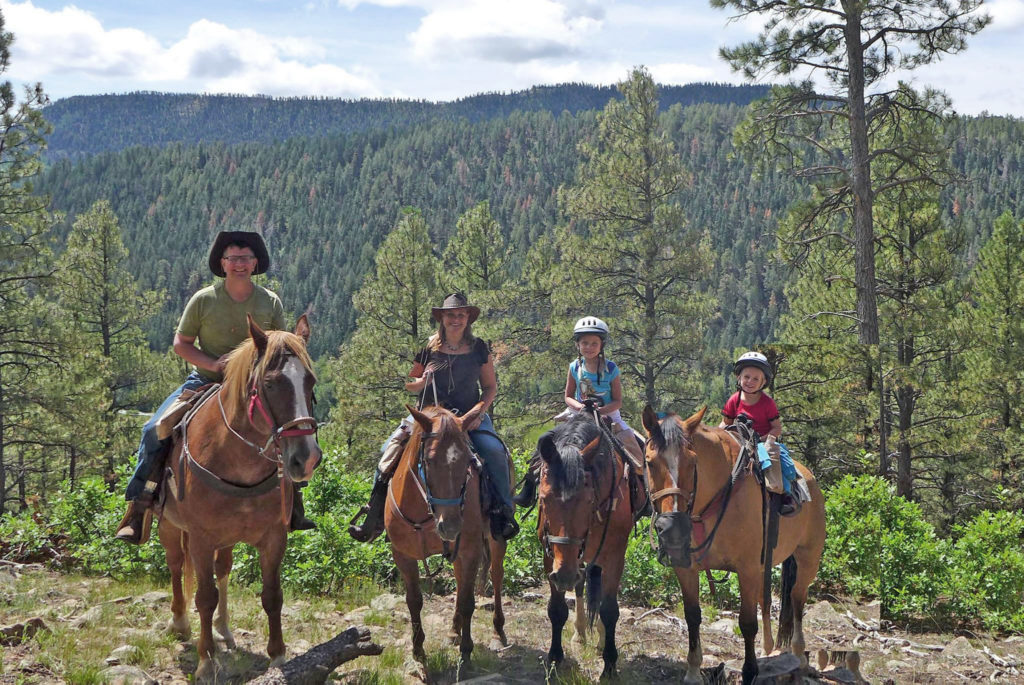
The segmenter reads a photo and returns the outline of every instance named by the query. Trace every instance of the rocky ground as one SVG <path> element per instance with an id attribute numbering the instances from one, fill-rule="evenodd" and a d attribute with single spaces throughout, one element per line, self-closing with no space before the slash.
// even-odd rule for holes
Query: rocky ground
<path id="1" fill-rule="evenodd" d="M 0 632 L 0 676 L 0 683 L 99 682 L 148 683 L 188 683 L 197 663 L 194 644 L 177 642 L 161 629 L 170 612 L 167 590 L 122 586 L 107 579 L 62 577 L 36 567 L 0 567 Z M 472 628 L 476 645 L 472 667 L 459 666 L 458 652 L 444 641 L 454 608 L 454 596 L 428 596 L 423 610 L 428 656 L 425 666 L 412 660 L 409 621 L 403 597 L 382 593 L 362 606 L 347 606 L 327 598 L 288 597 L 283 619 L 290 657 L 330 638 L 351 625 L 368 625 L 374 640 L 385 648 L 381 656 L 361 657 L 342 666 L 331 677 L 343 683 L 451 683 L 460 681 L 530 683 L 555 680 L 572 683 L 596 682 L 603 663 L 595 646 L 572 641 L 572 621 L 566 625 L 567 661 L 557 673 L 547 674 L 542 661 L 551 635 L 545 611 L 546 592 L 505 599 L 509 645 L 502 646 L 491 639 L 492 600 L 480 597 Z M 960 635 L 901 631 L 879 621 L 877 604 L 859 605 L 821 599 L 807 608 L 805 628 L 812 665 L 817 665 L 819 649 L 831 653 L 836 661 L 846 666 L 845 652 L 858 652 L 860 675 L 872 683 L 941 683 L 977 681 L 1024 684 L 1024 636 Z M 623 606 L 618 626 L 619 668 L 622 683 L 680 682 L 685 669 L 686 629 L 676 610 Z M 265 622 L 257 595 L 241 590 L 232 596 L 232 621 L 237 649 L 218 654 L 219 682 L 244 682 L 267 670 Z M 729 681 L 735 679 L 743 650 L 734 612 L 706 610 L 702 634 L 706 668 L 723 664 Z M 21 641 L 11 635 L 25 629 L 34 636 Z M 825 674 L 842 681 L 843 670 Z M 193 632 L 198 630 L 198 618 L 193 615 Z"/>

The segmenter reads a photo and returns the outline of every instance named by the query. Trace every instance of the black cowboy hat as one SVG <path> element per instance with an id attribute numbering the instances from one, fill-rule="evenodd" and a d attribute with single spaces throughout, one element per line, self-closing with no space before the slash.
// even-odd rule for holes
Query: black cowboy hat
<path id="1" fill-rule="evenodd" d="M 433 318 L 439 322 L 442 320 L 442 315 L 445 310 L 460 309 L 468 309 L 468 321 L 471 325 L 477 319 L 481 310 L 477 307 L 469 304 L 465 295 L 461 293 L 451 293 L 445 297 L 440 307 L 433 307 L 431 311 Z"/>
<path id="2" fill-rule="evenodd" d="M 235 244 L 244 245 L 252 250 L 257 259 L 257 265 L 253 274 L 263 274 L 268 270 L 270 263 L 269 255 L 262 236 L 256 232 L 238 231 L 221 231 L 216 238 L 210 250 L 208 261 L 209 267 L 213 274 L 220 277 L 226 277 L 225 271 L 221 265 L 221 259 L 226 248 L 230 245 Z"/>

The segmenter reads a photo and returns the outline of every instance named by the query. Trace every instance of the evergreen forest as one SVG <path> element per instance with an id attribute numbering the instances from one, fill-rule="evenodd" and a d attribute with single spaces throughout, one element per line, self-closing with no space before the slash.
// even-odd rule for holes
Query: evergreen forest
<path id="1" fill-rule="evenodd" d="M 500 387 L 492 415 L 521 472 L 540 433 L 563 406 L 566 367 L 575 356 L 571 325 L 582 315 L 602 316 L 612 328 L 607 355 L 623 369 L 624 417 L 638 430 L 644 406 L 688 416 L 707 404 L 710 422 L 735 388 L 732 361 L 746 349 L 763 351 L 775 372 L 769 389 L 783 416 L 783 441 L 834 495 L 822 582 L 835 591 L 882 598 L 889 617 L 933 616 L 996 630 L 1024 630 L 1024 555 L 1020 540 L 1024 485 L 1024 121 L 1010 116 L 957 116 L 939 94 L 902 85 L 880 98 L 862 141 L 829 119 L 846 107 L 801 86 L 659 85 L 639 66 L 612 89 L 572 84 L 474 96 L 448 103 L 143 93 L 73 97 L 50 104 L 40 87 L 19 98 L 5 85 L 0 179 L 0 557 L 53 533 L 31 515 L 54 506 L 72 534 L 115 523 L 142 422 L 188 371 L 170 344 L 187 298 L 213 281 L 206 253 L 219 230 L 258 231 L 267 241 L 273 266 L 256 280 L 281 295 L 290 323 L 305 312 L 315 330 L 309 346 L 318 374 L 316 416 L 329 460 L 307 492 L 312 514 L 346 519 L 365 498 L 381 444 L 414 399 L 402 389 L 413 358 L 436 327 L 429 312 L 447 292 L 462 291 L 484 311 L 473 331 L 491 345 Z M 317 558 L 340 558 L 376 583 L 396 581 L 380 546 L 359 551 L 337 522 L 297 543 L 312 588 L 328 591 L 342 583 L 337 569 L 311 570 Z M 999 590 L 962 606 L 945 603 L 981 557 L 956 547 L 957 535 L 976 542 L 981 528 L 1003 529 L 1012 558 L 983 560 L 1010 578 Z M 162 573 L 150 550 L 123 549 L 83 534 L 78 559 L 114 574 Z M 870 234 L 855 219 L 858 191 L 850 159 L 865 152 L 872 158 Z M 864 245 L 871 263 L 872 339 L 862 327 Z M 540 566 L 512 554 L 509 585 L 527 587 Z M 889 535 L 885 516 L 914 533 L 907 543 Z M 239 554 L 240 577 L 255 579 L 253 555 Z M 818 108 L 792 125 L 784 108 Z M 652 591 L 634 570 L 637 596 Z M 915 569 L 898 578 L 878 567 Z M 88 522 L 67 523 L 95 509 Z"/>

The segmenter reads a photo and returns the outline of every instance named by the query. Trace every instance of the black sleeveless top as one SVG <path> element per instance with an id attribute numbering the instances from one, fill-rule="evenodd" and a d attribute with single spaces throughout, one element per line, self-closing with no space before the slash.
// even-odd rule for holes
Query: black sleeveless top
<path id="1" fill-rule="evenodd" d="M 487 361 L 490 352 L 488 344 L 481 339 L 477 338 L 470 352 L 465 354 L 448 354 L 437 350 L 423 349 L 416 355 L 416 361 L 425 367 L 432 369 L 434 374 L 433 382 L 428 382 L 420 394 L 423 405 L 431 405 L 435 404 L 456 412 L 461 415 L 468 411 L 480 401 L 480 369 Z"/>

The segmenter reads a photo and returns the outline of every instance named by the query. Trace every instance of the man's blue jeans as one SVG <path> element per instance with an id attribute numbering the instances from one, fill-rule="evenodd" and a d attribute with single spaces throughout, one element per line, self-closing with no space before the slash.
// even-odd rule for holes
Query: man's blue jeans
<path id="1" fill-rule="evenodd" d="M 157 461 L 167 447 L 166 441 L 158 440 L 156 433 L 156 425 L 159 419 L 175 400 L 186 390 L 194 390 L 211 382 L 194 371 L 186 378 L 184 383 L 168 396 L 156 411 L 144 425 L 137 455 L 137 465 L 133 476 L 126 490 L 126 500 L 135 500 L 143 491 L 145 484 Z"/>

